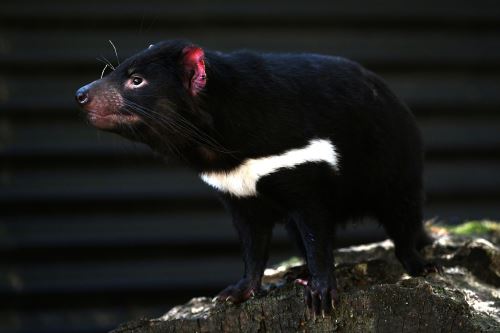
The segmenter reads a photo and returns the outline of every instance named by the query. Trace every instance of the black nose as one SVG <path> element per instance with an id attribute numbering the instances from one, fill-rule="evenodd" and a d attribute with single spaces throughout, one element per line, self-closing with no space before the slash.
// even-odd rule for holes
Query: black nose
<path id="1" fill-rule="evenodd" d="M 76 96 L 75 97 L 78 104 L 83 105 L 89 102 L 89 97 L 88 90 L 87 86 L 85 86 L 81 88 L 76 92 Z"/>

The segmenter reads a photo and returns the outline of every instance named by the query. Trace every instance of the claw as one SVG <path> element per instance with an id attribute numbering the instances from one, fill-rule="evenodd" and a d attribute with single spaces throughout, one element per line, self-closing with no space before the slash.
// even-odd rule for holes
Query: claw
<path id="1" fill-rule="evenodd" d="M 335 280 L 331 281 L 311 280 L 305 281 L 301 279 L 296 279 L 294 282 L 305 286 L 304 295 L 305 302 L 308 310 L 308 318 L 314 320 L 321 315 L 322 318 L 326 318 L 336 307 L 338 303 L 338 292 Z"/>
<path id="2" fill-rule="evenodd" d="M 433 263 L 430 264 L 428 264 L 425 268 L 425 275 L 429 274 L 434 273 L 441 275 L 445 274 L 441 266 L 437 264 Z"/>
<path id="3" fill-rule="evenodd" d="M 442 266 L 437 264 L 434 267 L 436 273 L 440 275 L 444 275 L 444 271 Z"/>
<path id="4" fill-rule="evenodd" d="M 229 301 L 235 304 L 241 303 L 247 300 L 253 296 L 254 298 L 259 290 L 258 286 L 254 285 L 254 281 L 247 279 L 241 279 L 238 283 L 229 286 L 218 294 L 215 299 L 227 302 Z"/>
<path id="5" fill-rule="evenodd" d="M 330 293 L 331 302 L 332 308 L 332 310 L 335 309 L 339 302 L 339 299 L 338 294 L 336 290 L 332 290 Z"/>
<path id="6" fill-rule="evenodd" d="M 311 310 L 312 308 L 312 297 L 309 291 L 309 290 L 306 289 L 305 292 L 305 298 L 306 304 L 308 309 Z"/>

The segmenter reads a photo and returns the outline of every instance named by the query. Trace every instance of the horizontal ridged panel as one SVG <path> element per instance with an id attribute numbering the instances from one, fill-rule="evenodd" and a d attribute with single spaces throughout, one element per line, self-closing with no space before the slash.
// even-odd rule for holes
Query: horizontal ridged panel
<path id="1" fill-rule="evenodd" d="M 380 74 L 416 114 L 427 150 L 425 181 L 428 196 L 424 215 L 455 223 L 467 218 L 500 218 L 500 84 L 500 3 L 495 0 L 458 0 L 403 2 L 398 0 L 284 1 L 169 1 L 99 0 L 42 2 L 30 0 L 0 2 L 0 299 L 0 331 L 12 333 L 103 332 L 123 321 L 144 316 L 156 316 L 196 295 L 212 295 L 239 276 L 242 270 L 237 238 L 229 218 L 209 188 L 177 161 L 164 163 L 143 145 L 131 143 L 115 135 L 101 133 L 87 125 L 74 104 L 73 95 L 78 87 L 98 77 L 104 65 L 95 58 L 102 56 L 116 62 L 108 38 L 116 44 L 121 60 L 158 40 L 185 37 L 209 49 L 228 51 L 243 48 L 277 52 L 313 52 L 350 57 Z M 378 239 L 385 234 L 373 222 L 339 231 L 338 246 Z M 283 229 L 277 228 L 273 242 L 272 260 L 278 260 L 293 253 Z"/>

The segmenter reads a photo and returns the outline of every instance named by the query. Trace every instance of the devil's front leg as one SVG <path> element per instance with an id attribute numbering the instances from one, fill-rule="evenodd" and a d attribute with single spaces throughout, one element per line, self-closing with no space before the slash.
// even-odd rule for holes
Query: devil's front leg
<path id="1" fill-rule="evenodd" d="M 308 307 L 315 315 L 330 313 L 338 302 L 338 293 L 336 279 L 334 273 L 333 242 L 334 234 L 334 226 L 328 209 L 319 205 L 310 205 L 301 209 L 295 216 L 296 223 L 302 237 L 306 253 L 306 258 L 308 270 L 310 275 L 306 285 L 305 300 Z"/>
<path id="2" fill-rule="evenodd" d="M 240 303 L 250 298 L 260 290 L 262 276 L 268 259 L 269 245 L 271 239 L 274 222 L 274 215 L 272 211 L 261 206 L 257 200 L 246 200 L 242 202 L 234 202 L 234 200 L 227 206 L 232 214 L 233 222 L 238 233 L 242 247 L 244 264 L 244 275 L 238 282 L 226 288 L 218 294 L 217 300 L 222 301 L 230 301 L 234 303 Z"/>

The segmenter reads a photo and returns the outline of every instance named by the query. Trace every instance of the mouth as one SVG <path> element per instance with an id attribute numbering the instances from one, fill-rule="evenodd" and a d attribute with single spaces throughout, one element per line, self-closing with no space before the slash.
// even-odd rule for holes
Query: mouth
<path id="1" fill-rule="evenodd" d="M 106 113 L 100 112 L 93 110 L 87 111 L 87 117 L 90 123 L 97 128 L 104 130 L 108 130 L 113 129 L 121 125 L 130 126 L 135 124 L 141 121 L 141 119 L 138 115 L 130 113 L 129 114 L 119 113 Z"/>

